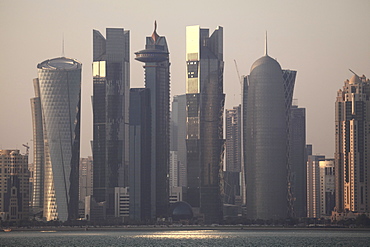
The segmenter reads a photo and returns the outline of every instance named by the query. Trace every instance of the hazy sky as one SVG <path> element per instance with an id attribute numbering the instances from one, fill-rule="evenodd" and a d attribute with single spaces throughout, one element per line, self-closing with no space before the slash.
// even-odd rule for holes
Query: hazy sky
<path id="1" fill-rule="evenodd" d="M 234 62 L 236 60 L 241 75 L 248 75 L 253 62 L 263 55 L 264 47 L 264 33 L 268 31 L 268 50 L 270 56 L 277 59 L 282 68 L 298 70 L 294 94 L 299 106 L 307 108 L 307 143 L 313 144 L 314 153 L 319 153 L 333 158 L 334 146 L 334 105 L 337 90 L 343 86 L 343 82 L 352 76 L 349 68 L 358 74 L 370 77 L 370 0 L 281 0 L 259 1 L 239 0 L 188 0 L 184 1 L 170 0 L 103 0 L 31 0 L 0 0 L 0 70 L 1 74 L 0 91 L 0 149 L 18 148 L 24 152 L 23 143 L 28 143 L 32 148 L 32 124 L 30 100 L 34 95 L 32 80 L 37 77 L 37 64 L 47 59 L 62 56 L 62 41 L 64 36 L 65 56 L 77 59 L 83 64 L 82 87 L 81 157 L 91 156 L 90 141 L 92 137 L 92 109 L 91 105 L 92 85 L 92 30 L 97 28 L 104 36 L 106 27 L 121 27 L 130 31 L 131 41 L 131 87 L 140 87 L 144 85 L 142 63 L 134 61 L 134 53 L 144 48 L 146 36 L 152 35 L 154 19 L 158 24 L 157 34 L 166 37 L 170 50 L 171 72 L 171 96 L 185 93 L 185 26 L 196 25 L 213 30 L 218 26 L 224 26 L 224 59 L 225 63 L 224 88 L 226 95 L 226 109 L 240 104 L 240 87 Z"/>

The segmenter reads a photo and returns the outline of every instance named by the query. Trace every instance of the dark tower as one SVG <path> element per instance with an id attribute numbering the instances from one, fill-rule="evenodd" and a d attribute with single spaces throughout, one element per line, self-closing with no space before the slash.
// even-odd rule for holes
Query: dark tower
<path id="1" fill-rule="evenodd" d="M 169 143 L 170 145 L 169 130 L 170 82 L 170 71 L 169 52 L 165 36 L 159 36 L 156 31 L 157 26 L 155 21 L 155 28 L 153 33 L 150 37 L 146 37 L 146 44 L 145 49 L 135 53 L 138 61 L 145 63 L 144 67 L 145 71 L 145 88 L 150 89 L 151 121 L 151 196 L 152 212 L 151 214 L 153 219 L 167 216 L 169 207 L 169 188 L 168 184 L 169 156 Z"/>
<path id="2" fill-rule="evenodd" d="M 130 85 L 129 78 L 129 31 L 125 31 L 121 28 L 106 28 L 106 39 L 98 30 L 93 30 L 93 139 L 93 196 L 97 202 L 106 202 L 106 208 L 105 217 L 114 217 L 114 187 L 128 187 L 128 123 L 129 89 Z"/>

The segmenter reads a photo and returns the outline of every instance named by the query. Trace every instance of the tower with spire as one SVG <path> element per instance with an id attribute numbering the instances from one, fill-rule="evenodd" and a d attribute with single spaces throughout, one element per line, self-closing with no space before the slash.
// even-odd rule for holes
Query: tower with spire
<path id="1" fill-rule="evenodd" d="M 144 63 L 145 77 L 145 88 L 149 89 L 150 98 L 151 124 L 151 152 L 150 167 L 151 173 L 150 180 L 150 198 L 145 199 L 150 201 L 151 218 L 153 219 L 167 216 L 169 207 L 169 187 L 168 183 L 169 163 L 169 145 L 170 141 L 169 136 L 170 85 L 170 71 L 169 52 L 165 36 L 157 35 L 157 22 L 155 21 L 154 26 L 154 30 L 151 36 L 146 37 L 146 42 L 145 49 L 135 53 L 136 55 L 135 59 Z M 149 181 L 141 181 L 148 184 Z"/>
<path id="2" fill-rule="evenodd" d="M 251 219 L 273 219 L 286 218 L 289 212 L 288 195 L 288 176 L 289 172 L 288 155 L 288 113 L 290 109 L 293 86 L 287 87 L 287 80 L 284 79 L 282 70 L 279 63 L 268 55 L 267 42 L 267 33 L 266 31 L 264 51 L 264 55 L 253 63 L 245 85 L 243 98 L 245 113 L 243 117 L 244 131 L 243 142 L 245 146 L 245 157 L 244 155 L 246 188 L 247 217 Z"/>

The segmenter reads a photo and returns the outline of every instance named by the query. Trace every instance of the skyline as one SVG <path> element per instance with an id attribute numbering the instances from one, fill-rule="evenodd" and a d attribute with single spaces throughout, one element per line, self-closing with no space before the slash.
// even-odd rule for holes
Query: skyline
<path id="1" fill-rule="evenodd" d="M 225 4 L 221 1 L 206 1 L 168 2 L 160 0 L 154 2 L 142 1 L 123 3 L 116 1 L 55 1 L 52 6 L 46 1 L 5 1 L 0 1 L 0 30 L 4 38 L 0 42 L 2 58 L 0 66 L 3 80 L 0 84 L 0 109 L 2 113 L 2 120 L 0 124 L 0 149 L 19 149 L 24 152 L 22 145 L 27 143 L 32 148 L 32 122 L 30 100 L 33 96 L 33 79 L 37 77 L 37 64 L 45 60 L 61 56 L 64 49 L 65 56 L 82 62 L 81 158 L 91 155 L 90 141 L 92 140 L 92 30 L 104 30 L 108 27 L 124 28 L 131 31 L 130 46 L 130 87 L 144 87 L 144 77 L 142 64 L 134 60 L 134 52 L 142 49 L 144 45 L 144 38 L 152 33 L 154 21 L 158 22 L 157 33 L 167 37 L 171 60 L 171 103 L 174 95 L 185 94 L 186 65 L 185 40 L 185 26 L 198 25 L 212 30 L 219 26 L 224 27 L 224 58 L 225 64 L 224 91 L 226 95 L 225 109 L 231 109 L 241 103 L 240 87 L 234 62 L 236 59 L 240 75 L 247 75 L 254 61 L 263 55 L 264 45 L 264 32 L 268 32 L 268 45 L 269 55 L 277 60 L 286 69 L 297 70 L 297 75 L 293 98 L 298 100 L 298 106 L 307 109 L 307 143 L 313 144 L 314 154 L 319 153 L 330 158 L 334 156 L 334 137 L 335 131 L 334 108 L 337 90 L 341 88 L 345 80 L 352 77 L 351 69 L 359 75 L 365 74 L 369 78 L 370 70 L 370 31 L 370 16 L 366 13 L 370 8 L 370 1 L 315 1 L 307 2 L 284 1 L 280 2 L 268 1 L 255 3 L 233 0 Z M 204 9 L 210 10 L 204 15 Z M 168 13 L 168 8 L 174 12 Z"/>

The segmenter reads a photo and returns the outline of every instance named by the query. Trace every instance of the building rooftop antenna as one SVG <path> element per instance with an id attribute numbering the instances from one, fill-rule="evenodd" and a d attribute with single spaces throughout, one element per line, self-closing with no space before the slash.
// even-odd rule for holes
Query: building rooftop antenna
<path id="1" fill-rule="evenodd" d="M 267 31 L 266 29 L 265 36 L 265 50 L 264 55 L 267 56 L 268 56 L 267 42 Z"/>
<path id="2" fill-rule="evenodd" d="M 62 57 L 65 57 L 64 46 L 64 34 L 63 32 L 62 41 Z"/>
<path id="3" fill-rule="evenodd" d="M 353 70 L 349 69 L 349 71 L 358 77 L 361 77 L 357 75 Z"/>

